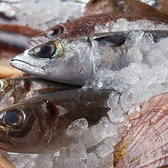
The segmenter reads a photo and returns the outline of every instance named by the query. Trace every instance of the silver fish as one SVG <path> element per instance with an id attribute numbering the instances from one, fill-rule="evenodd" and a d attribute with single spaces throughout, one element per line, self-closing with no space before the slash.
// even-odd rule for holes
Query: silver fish
<path id="1" fill-rule="evenodd" d="M 17 68 L 26 72 L 37 76 L 43 78 L 55 81 L 72 84 L 81 85 L 85 84 L 87 81 L 95 77 L 98 70 L 102 69 L 119 70 L 127 66 L 132 61 L 131 58 L 127 58 L 127 51 L 131 44 L 125 43 L 125 40 L 133 33 L 141 32 L 143 36 L 144 35 L 148 34 L 152 35 L 155 42 L 162 38 L 166 38 L 168 35 L 168 31 L 128 31 L 126 32 L 118 32 L 106 33 L 89 36 L 85 36 L 74 38 L 65 39 L 54 41 L 50 41 L 46 43 L 25 51 L 25 52 L 13 58 L 11 62 L 11 65 Z"/>
<path id="2" fill-rule="evenodd" d="M 48 94 L 27 100 L 23 102 L 1 111 L 0 120 L 0 148 L 10 152 L 33 153 L 43 153 L 48 152 L 55 151 L 63 147 L 67 147 L 71 144 L 76 141 L 75 137 L 67 133 L 67 127 L 74 121 L 81 118 L 85 118 L 88 122 L 89 126 L 93 125 L 98 123 L 102 116 L 106 116 L 109 109 L 107 102 L 108 97 L 111 92 L 115 92 L 118 94 L 115 90 L 105 89 L 99 90 L 87 89 L 74 89 L 70 90 Z"/>
<path id="3" fill-rule="evenodd" d="M 77 88 L 76 86 L 63 84 L 49 81 L 37 78 L 30 77 L 27 77 L 23 78 L 14 78 L 0 79 L 0 105 L 1 103 L 0 110 L 1 110 L 11 106 L 12 105 L 29 98 L 38 96 L 44 94 L 58 91 L 72 89 Z"/>

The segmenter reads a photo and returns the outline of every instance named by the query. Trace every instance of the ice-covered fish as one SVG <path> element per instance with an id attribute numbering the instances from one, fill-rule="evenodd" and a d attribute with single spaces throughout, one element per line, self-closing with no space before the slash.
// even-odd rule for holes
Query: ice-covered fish
<path id="1" fill-rule="evenodd" d="M 104 26 L 107 23 L 111 21 L 117 22 L 117 19 L 124 18 L 129 21 L 134 21 L 142 19 L 144 19 L 152 21 L 159 23 L 160 20 L 156 19 L 152 17 L 147 17 L 149 16 L 144 17 L 139 15 L 125 14 L 121 13 L 109 12 L 108 13 L 104 13 L 86 16 L 87 17 L 82 17 L 69 22 L 63 23 L 61 23 L 49 28 L 45 31 L 36 35 L 37 36 L 32 37 L 28 43 L 27 48 L 31 48 L 48 41 L 51 39 L 53 40 L 66 38 L 79 36 L 81 35 L 85 35 L 94 34 L 95 30 L 95 26 L 98 25 Z"/>
<path id="2" fill-rule="evenodd" d="M 154 31 L 130 31 L 105 33 L 95 34 L 91 36 L 81 36 L 76 38 L 72 38 L 53 41 L 48 42 L 28 50 L 12 59 L 11 64 L 13 66 L 28 73 L 35 75 L 39 77 L 55 81 L 72 84 L 81 85 L 85 84 L 87 81 L 96 76 L 98 70 L 102 69 L 119 70 L 129 65 L 129 63 L 134 61 L 128 55 L 127 51 L 133 44 L 127 42 L 134 34 L 134 38 L 138 38 L 147 35 L 149 35 L 153 37 L 154 42 L 156 42 L 162 38 L 168 37 L 168 31 Z"/>
<path id="3" fill-rule="evenodd" d="M 81 118 L 85 118 L 90 126 L 98 123 L 100 118 L 107 115 L 107 112 L 109 109 L 107 102 L 109 95 L 112 91 L 118 93 L 114 90 L 102 89 L 103 90 L 83 89 L 74 89 L 70 90 L 48 94 L 27 100 L 23 102 L 1 111 L 0 120 L 0 148 L 9 151 L 13 152 L 32 153 L 40 153 L 44 152 L 55 151 L 61 148 L 66 147 L 68 148 L 71 143 L 76 142 L 75 136 L 68 133 L 67 127 L 74 121 Z"/>
<path id="4" fill-rule="evenodd" d="M 48 93 L 64 90 L 72 89 L 77 88 L 76 86 L 63 84 L 40 79 L 38 78 L 27 77 L 23 78 L 16 78 L 0 79 L 0 105 L 1 103 L 0 110 L 1 110 L 26 99 Z"/>
<path id="5" fill-rule="evenodd" d="M 143 3 L 139 1 L 133 0 L 98 0 L 100 1 L 95 0 L 91 0 L 86 4 L 85 9 L 86 15 L 89 15 L 97 13 L 112 12 L 118 12 L 130 14 L 134 15 L 135 14 L 140 16 L 151 17 L 156 18 L 162 21 L 168 22 L 168 16 L 160 12 L 154 8 L 147 4 Z"/>

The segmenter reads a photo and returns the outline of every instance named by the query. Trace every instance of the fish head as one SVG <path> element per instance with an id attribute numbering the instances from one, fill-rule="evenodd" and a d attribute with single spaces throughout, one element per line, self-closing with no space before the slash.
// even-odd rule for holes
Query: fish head
<path id="1" fill-rule="evenodd" d="M 41 148 L 43 149 L 49 142 L 53 132 L 52 127 L 53 129 L 53 121 L 57 114 L 55 110 L 49 101 L 45 100 L 43 100 L 40 102 L 32 103 L 30 107 L 28 102 L 24 104 L 16 105 L 6 109 L 6 110 L 1 111 L 0 118 L 0 148 L 4 150 L 12 152 L 31 153 L 37 153 L 41 152 Z"/>
<path id="2" fill-rule="evenodd" d="M 90 57 L 87 56 L 90 54 L 90 45 L 86 46 L 85 44 L 82 46 L 74 40 L 74 41 L 69 40 L 71 39 L 64 39 L 62 40 L 50 41 L 41 45 L 35 47 L 31 49 L 25 51 L 24 53 L 17 56 L 12 59 L 11 64 L 13 66 L 19 69 L 36 76 L 47 79 L 60 82 L 80 85 L 85 83 L 86 79 L 90 78 L 92 72 L 92 68 L 90 62 Z"/>

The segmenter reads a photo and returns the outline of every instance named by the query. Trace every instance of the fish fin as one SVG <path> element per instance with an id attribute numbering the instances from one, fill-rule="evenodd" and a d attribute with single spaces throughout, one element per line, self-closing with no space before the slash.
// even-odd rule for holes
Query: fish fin
<path id="1" fill-rule="evenodd" d="M 41 89 L 33 91 L 35 97 L 36 96 L 50 93 L 57 92 L 65 90 L 68 90 L 68 87 L 67 89 L 63 89 L 59 88 L 61 89 L 57 88 L 44 88 L 46 89 Z"/>
<path id="2" fill-rule="evenodd" d="M 99 121 L 103 116 L 107 116 L 107 112 L 109 111 L 109 108 L 105 107 L 93 107 L 91 108 L 87 108 L 85 109 L 72 111 L 63 115 L 62 117 L 65 119 L 68 119 L 70 123 L 74 121 L 75 120 L 82 118 L 84 118 L 88 121 L 89 125 L 89 126 L 97 124 Z"/>
<path id="3" fill-rule="evenodd" d="M 100 37 L 93 39 L 101 43 L 106 46 L 108 46 L 115 47 L 120 46 L 125 43 L 126 38 L 127 37 L 121 34 L 114 34 L 112 35 Z"/>

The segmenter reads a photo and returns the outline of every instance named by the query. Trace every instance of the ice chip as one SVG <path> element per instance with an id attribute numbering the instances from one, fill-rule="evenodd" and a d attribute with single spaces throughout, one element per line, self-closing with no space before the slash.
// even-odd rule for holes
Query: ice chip
<path id="1" fill-rule="evenodd" d="M 78 159 L 66 158 L 64 163 L 66 164 L 62 167 L 60 168 L 87 168 L 87 165 L 85 163 Z"/>
<path id="2" fill-rule="evenodd" d="M 79 119 L 78 119 L 73 122 L 68 126 L 67 130 L 69 133 L 80 134 L 82 131 L 87 129 L 88 127 L 88 123 L 86 119 L 85 118 L 81 118 Z"/>
<path id="3" fill-rule="evenodd" d="M 118 107 L 119 103 L 118 105 L 119 102 L 120 94 L 116 92 L 112 92 L 109 97 L 108 99 L 108 103 L 107 101 L 109 107 L 113 109 Z"/>
<path id="4" fill-rule="evenodd" d="M 92 152 L 88 154 L 87 157 L 87 168 L 97 168 L 99 164 L 100 159 L 97 157 L 95 153 Z"/>
<path id="5" fill-rule="evenodd" d="M 104 157 L 108 155 L 114 151 L 114 147 L 108 144 L 104 144 L 100 145 L 97 149 L 97 155 L 100 157 Z"/>
<path id="6" fill-rule="evenodd" d="M 115 123 L 119 123 L 123 121 L 125 118 L 123 114 L 124 112 L 120 107 L 116 109 L 111 109 L 108 113 L 108 115 L 111 121 Z"/>
<path id="7" fill-rule="evenodd" d="M 73 159 L 75 158 L 80 160 L 85 159 L 87 158 L 86 149 L 85 145 L 81 142 L 77 143 L 79 144 L 72 144 L 70 148 L 70 158 L 74 158 Z"/>

